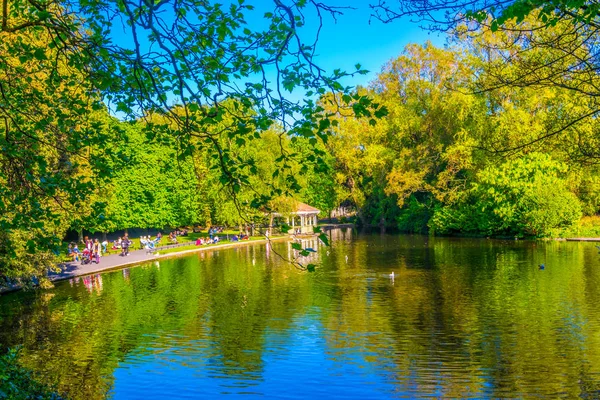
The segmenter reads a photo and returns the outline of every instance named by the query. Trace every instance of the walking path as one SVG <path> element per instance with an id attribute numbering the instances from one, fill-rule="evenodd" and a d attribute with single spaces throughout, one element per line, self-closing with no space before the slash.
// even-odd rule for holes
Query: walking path
<path id="1" fill-rule="evenodd" d="M 583 237 L 585 238 L 567 238 L 564 240 L 569 241 L 576 241 L 593 242 L 600 242 L 600 238 L 587 238 Z"/>
<path id="2" fill-rule="evenodd" d="M 140 264 L 151 261 L 180 256 L 203 251 L 211 251 L 248 245 L 266 243 L 267 239 L 259 240 L 241 241 L 215 245 L 202 245 L 195 249 L 165 254 L 160 254 L 160 247 L 157 251 L 158 255 L 146 252 L 148 250 L 135 250 L 130 252 L 128 256 L 121 256 L 118 254 L 111 254 L 101 257 L 99 264 L 92 263 L 83 265 L 79 262 L 68 262 L 61 265 L 62 272 L 49 274 L 50 280 L 57 281 L 72 278 L 78 276 L 87 275 L 110 270 L 116 269 L 135 264 Z M 279 237 L 272 237 L 269 241 L 274 241 L 289 240 L 289 236 L 283 236 Z"/>

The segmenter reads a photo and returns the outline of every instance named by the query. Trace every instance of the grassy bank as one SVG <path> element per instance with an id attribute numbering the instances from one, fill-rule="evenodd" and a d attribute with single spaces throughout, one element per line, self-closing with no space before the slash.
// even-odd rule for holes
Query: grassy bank
<path id="1" fill-rule="evenodd" d="M 219 245 L 237 243 L 243 243 L 261 240 L 265 238 L 261 236 L 256 236 L 242 241 L 234 242 L 226 240 L 222 240 L 215 244 L 202 245 L 198 245 L 193 244 L 165 249 L 157 249 L 157 253 L 161 255 L 181 252 L 189 250 L 201 249 L 210 249 L 211 247 L 215 247 Z M 188 235 L 187 239 L 183 239 L 187 237 L 182 237 L 178 238 L 179 242 L 183 243 L 196 240 L 190 240 Z M 278 238 L 284 236 L 273 236 L 273 238 Z"/>

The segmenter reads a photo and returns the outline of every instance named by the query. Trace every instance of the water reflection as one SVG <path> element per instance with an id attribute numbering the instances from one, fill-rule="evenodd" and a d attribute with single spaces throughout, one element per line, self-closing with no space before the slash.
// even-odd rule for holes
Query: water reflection
<path id="1" fill-rule="evenodd" d="M 23 344 L 22 363 L 40 373 L 47 382 L 57 383 L 61 391 L 76 399 L 124 398 L 213 397 L 228 393 L 304 398 L 309 397 L 367 398 L 410 397 L 490 398 L 523 397 L 600 397 L 600 258 L 592 244 L 557 242 L 543 243 L 482 240 L 435 239 L 417 236 L 355 236 L 350 230 L 329 233 L 333 244 L 329 249 L 308 241 L 301 244 L 316 250 L 306 257 L 320 266 L 314 274 L 302 273 L 273 254 L 295 254 L 288 243 L 274 243 L 272 250 L 261 244 L 196 255 L 63 282 L 50 292 L 11 294 L 0 298 L 0 342 L 3 348 Z M 544 262 L 545 271 L 536 267 Z"/>

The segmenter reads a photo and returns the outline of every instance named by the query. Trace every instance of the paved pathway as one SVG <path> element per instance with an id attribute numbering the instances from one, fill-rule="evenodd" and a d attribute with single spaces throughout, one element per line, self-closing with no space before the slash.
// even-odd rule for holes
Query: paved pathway
<path id="1" fill-rule="evenodd" d="M 194 253 L 202 251 L 211 251 L 234 247 L 256 244 L 263 244 L 268 241 L 265 239 L 248 241 L 232 242 L 216 245 L 202 246 L 198 246 L 198 248 L 184 251 L 165 254 L 160 254 L 160 247 L 158 250 L 159 255 L 149 253 L 145 250 L 135 250 L 130 252 L 128 256 L 121 256 L 118 254 L 111 254 L 100 257 L 100 264 L 92 263 L 83 265 L 79 262 L 68 262 L 61 265 L 62 272 L 49 274 L 50 280 L 55 281 L 67 279 L 78 276 L 87 275 L 123 267 L 134 264 L 140 264 L 151 261 Z M 287 235 L 282 237 L 274 237 L 270 239 L 271 241 L 290 240 Z"/>
<path id="2" fill-rule="evenodd" d="M 128 256 L 120 256 L 119 253 L 101 256 L 99 265 L 94 262 L 84 265 L 79 262 L 68 262 L 61 265 L 62 272 L 49 274 L 49 278 L 54 281 L 71 278 L 76 276 L 87 275 L 132 264 L 142 263 L 158 258 L 155 254 L 148 254 L 146 250 L 135 250 L 130 252 Z"/>
<path id="3" fill-rule="evenodd" d="M 564 240 L 569 241 L 575 241 L 592 242 L 600 242 L 600 238 L 589 238 L 585 237 L 583 238 L 567 238 Z"/>

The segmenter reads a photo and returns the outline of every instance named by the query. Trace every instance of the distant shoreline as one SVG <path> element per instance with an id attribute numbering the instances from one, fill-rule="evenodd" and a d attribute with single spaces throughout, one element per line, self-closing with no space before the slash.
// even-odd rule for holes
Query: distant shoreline
<path id="1" fill-rule="evenodd" d="M 92 264 L 82 265 L 78 262 L 69 262 L 59 264 L 64 271 L 54 274 L 49 274 L 48 278 L 52 282 L 56 282 L 69 279 L 76 277 L 119 270 L 129 266 L 140 265 L 149 262 L 179 257 L 200 252 L 210 251 L 233 248 L 256 244 L 263 244 L 277 241 L 292 240 L 292 236 L 277 236 L 266 239 L 262 239 L 232 242 L 208 246 L 200 245 L 194 249 L 190 249 L 178 252 L 173 252 L 161 255 L 159 248 L 158 254 L 147 253 L 146 250 L 137 250 L 130 252 L 130 257 L 121 257 L 117 254 L 102 256 L 100 264 Z M 19 284 L 12 287 L 0 287 L 0 295 L 16 291 L 23 289 Z"/>
<path id="2" fill-rule="evenodd" d="M 160 249 L 156 250 L 158 254 L 149 254 L 147 258 L 142 260 L 129 259 L 122 257 L 122 262 L 106 266 L 99 264 L 87 264 L 97 268 L 92 268 L 84 270 L 82 269 L 76 270 L 74 273 L 64 272 L 49 277 L 52 282 L 60 281 L 74 277 L 120 269 L 129 266 L 153 261 L 179 257 L 199 252 L 216 250 L 239 247 L 254 244 L 263 244 L 269 241 L 274 241 L 291 240 L 290 236 L 280 236 L 267 239 L 261 239 L 233 242 L 207 246 L 199 244 L 198 248 L 185 250 L 178 252 L 173 252 L 160 255 Z M 146 252 L 146 250 L 137 250 L 136 252 L 141 251 Z"/>

